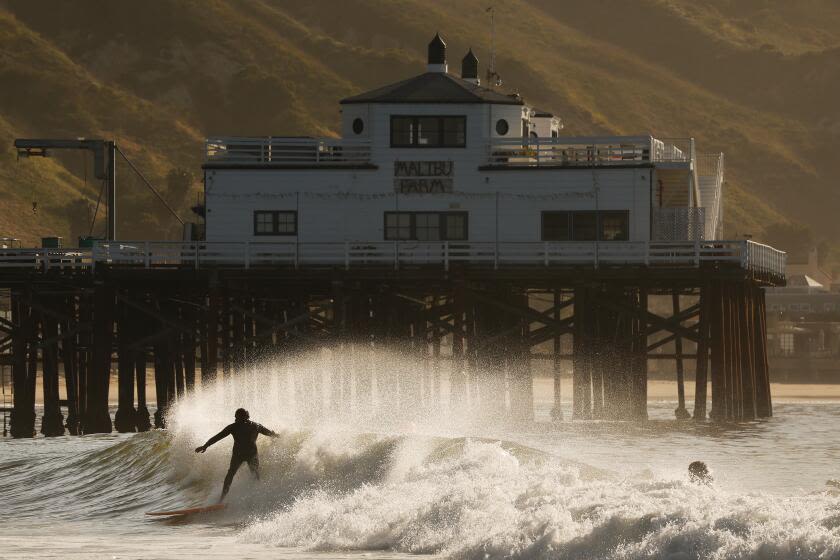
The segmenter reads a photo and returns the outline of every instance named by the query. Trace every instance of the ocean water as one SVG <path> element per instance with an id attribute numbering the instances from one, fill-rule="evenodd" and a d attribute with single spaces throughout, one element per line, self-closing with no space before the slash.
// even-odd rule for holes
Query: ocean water
<path id="1" fill-rule="evenodd" d="M 184 397 L 170 412 L 168 429 L 139 434 L 0 440 L 0 558 L 396 558 L 426 555 L 457 559 L 748 558 L 840 558 L 840 491 L 826 481 L 840 479 L 840 402 L 776 402 L 774 419 L 746 424 L 717 426 L 672 420 L 674 402 L 650 402 L 650 421 L 641 423 L 566 421 L 556 426 L 544 421 L 514 427 L 477 406 L 477 397 L 455 411 L 446 403 L 425 402 L 411 391 L 374 374 L 375 400 L 338 411 L 329 409 L 329 372 L 320 359 L 309 359 L 290 369 L 267 366 Z M 145 517 L 144 512 L 202 505 L 216 501 L 227 466 L 231 443 L 225 440 L 199 455 L 192 450 L 229 422 L 237 405 L 249 407 L 253 418 L 279 432 L 277 439 L 259 438 L 262 479 L 256 482 L 245 467 L 237 475 L 224 511 L 176 520 Z M 688 481 L 686 465 L 697 458 L 708 462 L 715 479 L 709 486 Z M 550 402 L 544 395 L 537 399 L 536 418 L 546 421 Z M 394 371 L 394 364 L 374 359 L 360 367 Z M 356 375 L 344 390 L 355 391 Z M 404 374 L 412 365 L 401 363 Z"/>

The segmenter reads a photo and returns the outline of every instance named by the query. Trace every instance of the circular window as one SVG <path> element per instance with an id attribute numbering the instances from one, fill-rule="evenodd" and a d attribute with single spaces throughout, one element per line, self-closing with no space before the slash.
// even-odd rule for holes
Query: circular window
<path id="1" fill-rule="evenodd" d="M 496 124 L 496 130 L 497 134 L 503 136 L 507 134 L 509 130 L 509 125 L 506 119 L 499 119 Z"/>
<path id="2" fill-rule="evenodd" d="M 357 118 L 353 120 L 352 126 L 353 132 L 356 134 L 360 134 L 363 132 L 364 128 L 364 122 L 361 118 Z"/>

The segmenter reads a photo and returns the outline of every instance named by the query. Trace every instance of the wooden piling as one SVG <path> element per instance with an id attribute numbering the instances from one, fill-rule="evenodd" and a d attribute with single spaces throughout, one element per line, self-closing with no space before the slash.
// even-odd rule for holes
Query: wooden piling
<path id="1" fill-rule="evenodd" d="M 57 301 L 53 298 L 42 298 L 41 304 L 44 310 L 41 314 L 42 336 L 42 381 L 44 412 L 41 427 L 41 433 L 47 437 L 63 435 L 65 431 L 62 414 L 60 408 L 59 395 L 58 322 L 55 314 L 59 312 Z"/>
<path id="2" fill-rule="evenodd" d="M 584 287 L 576 287 L 575 292 L 574 315 L 573 384 L 573 419 L 590 419 L 592 414 L 591 356 L 590 352 L 592 323 L 592 318 L 588 308 L 590 296 L 589 290 Z"/>
<path id="3" fill-rule="evenodd" d="M 562 335 L 558 328 L 555 326 L 552 338 L 553 346 L 553 358 L 552 362 L 553 380 L 553 405 L 550 415 L 553 421 L 558 422 L 563 420 L 563 416 L 561 399 L 562 347 Z M 562 315 L 563 292 L 561 287 L 558 286 L 553 288 L 552 292 L 553 296 L 553 318 L 556 323 L 560 322 Z"/>
<path id="4" fill-rule="evenodd" d="M 60 344 L 65 383 L 65 389 L 67 400 L 67 412 L 66 425 L 68 432 L 72 435 L 79 435 L 79 402 L 78 379 L 78 353 L 77 344 L 78 334 L 73 331 L 82 329 L 76 311 L 75 297 L 71 295 L 65 299 L 64 313 L 67 319 L 61 323 L 62 338 Z"/>
<path id="5" fill-rule="evenodd" d="M 683 354 L 683 341 L 682 337 L 679 333 L 675 333 L 674 343 L 676 376 L 678 396 L 678 406 L 675 412 L 676 419 L 686 419 L 691 417 L 690 413 L 687 411 L 685 401 L 685 384 Z M 672 312 L 675 317 L 679 315 L 681 310 L 680 299 L 680 294 L 675 289 L 672 294 Z"/>
<path id="6" fill-rule="evenodd" d="M 87 389 L 86 407 L 82 420 L 82 429 L 84 433 L 110 433 L 112 429 L 112 423 L 108 407 L 109 403 L 109 394 L 114 323 L 114 287 L 109 283 L 103 280 L 103 284 L 95 285 L 93 296 L 93 316 L 95 320 L 93 326 L 93 343 L 91 351 L 91 359 Z"/>
<path id="7" fill-rule="evenodd" d="M 118 388 L 118 407 L 114 419 L 114 428 L 119 432 L 135 432 L 137 425 L 137 412 L 134 407 L 135 356 L 129 347 L 131 339 L 135 337 L 127 306 L 123 303 L 119 303 L 117 311 L 119 319 L 117 327 L 117 366 Z"/>
<path id="8" fill-rule="evenodd" d="M 707 401 L 707 392 L 709 356 L 709 343 L 710 297 L 710 286 L 706 284 L 700 288 L 700 309 L 698 319 L 698 337 L 695 373 L 695 396 L 693 418 L 698 421 L 706 419 Z"/>

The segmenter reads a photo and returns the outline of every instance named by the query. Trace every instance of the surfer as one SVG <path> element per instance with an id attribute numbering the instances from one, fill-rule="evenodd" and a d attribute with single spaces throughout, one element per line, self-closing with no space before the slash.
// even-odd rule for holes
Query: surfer
<path id="1" fill-rule="evenodd" d="M 712 476 L 706 464 L 701 461 L 693 461 L 688 468 L 690 481 L 696 483 L 712 484 L 713 480 Z"/>
<path id="2" fill-rule="evenodd" d="M 234 444 L 229 469 L 225 478 L 222 492 L 219 503 L 224 500 L 228 492 L 234 476 L 242 463 L 246 462 L 255 478 L 259 481 L 259 463 L 256 444 L 256 440 L 259 434 L 272 437 L 278 437 L 276 433 L 255 422 L 251 421 L 247 409 L 240 408 L 235 411 L 235 422 L 227 426 L 220 432 L 211 438 L 203 445 L 195 449 L 195 453 L 203 453 L 213 444 L 230 435 L 234 437 Z"/>

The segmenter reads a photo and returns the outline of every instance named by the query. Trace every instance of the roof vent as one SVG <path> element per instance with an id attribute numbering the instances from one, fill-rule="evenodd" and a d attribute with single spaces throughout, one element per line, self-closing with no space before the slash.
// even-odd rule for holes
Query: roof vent
<path id="1" fill-rule="evenodd" d="M 446 44 L 437 32 L 435 36 L 428 46 L 428 64 L 427 71 L 430 72 L 447 73 L 448 70 L 446 60 Z"/>
<path id="2" fill-rule="evenodd" d="M 471 48 L 462 60 L 461 75 L 462 79 L 469 81 L 479 86 L 480 82 L 478 76 L 478 60 Z"/>

